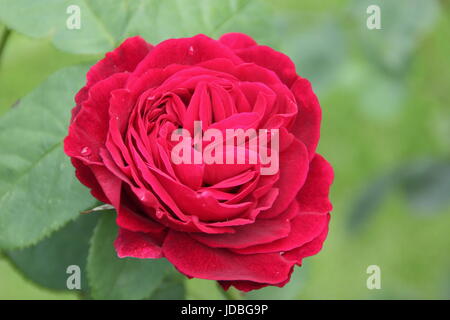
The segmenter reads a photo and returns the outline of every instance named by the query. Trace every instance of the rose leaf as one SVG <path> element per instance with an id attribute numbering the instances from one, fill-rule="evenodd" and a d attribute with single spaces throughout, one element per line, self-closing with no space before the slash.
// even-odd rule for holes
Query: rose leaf
<path id="1" fill-rule="evenodd" d="M 83 65 L 58 71 L 39 87 L 22 99 L 18 106 L 0 118 L 0 248 L 11 249 L 28 246 L 36 243 L 44 237 L 79 215 L 81 211 L 94 206 L 96 202 L 87 189 L 77 181 L 70 161 L 63 152 L 62 141 L 66 134 L 70 116 L 70 111 L 74 104 L 73 97 L 84 81 L 86 69 Z"/>
<path id="2" fill-rule="evenodd" d="M 171 268 L 170 264 L 166 260 L 160 259 L 151 259 L 119 258 L 116 253 L 113 244 L 117 234 L 117 226 L 115 222 L 115 215 L 111 214 L 104 214 L 100 220 L 94 232 L 91 242 L 91 247 L 89 251 L 87 268 L 88 274 L 88 280 L 91 290 L 91 294 L 94 299 L 144 299 L 150 297 L 162 283 Z"/>

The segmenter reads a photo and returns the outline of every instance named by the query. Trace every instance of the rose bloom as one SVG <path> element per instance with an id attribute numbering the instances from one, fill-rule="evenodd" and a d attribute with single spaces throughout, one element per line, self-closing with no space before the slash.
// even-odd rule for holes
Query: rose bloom
<path id="1" fill-rule="evenodd" d="M 316 150 L 320 133 L 321 108 L 308 80 L 297 75 L 293 62 L 285 55 L 255 41 L 245 34 L 229 33 L 216 40 L 200 35 L 189 38 L 171 39 L 154 46 L 139 37 L 129 38 L 88 71 L 86 84 L 76 96 L 68 135 L 64 142 L 65 153 L 71 158 L 79 180 L 90 189 L 95 198 L 114 207 L 117 212 L 118 235 L 114 245 L 119 257 L 152 258 L 165 258 L 187 277 L 217 280 L 224 289 L 233 286 L 244 292 L 270 285 L 282 287 L 288 282 L 295 265 L 301 265 L 303 258 L 319 253 L 327 235 L 331 206 L 328 195 L 333 173 L 331 166 Z M 203 129 L 279 129 L 279 170 L 273 175 L 261 175 L 260 164 L 174 164 L 171 160 L 171 150 L 177 142 L 170 141 L 173 130 L 183 128 L 192 133 L 194 121 L 202 121 Z"/>

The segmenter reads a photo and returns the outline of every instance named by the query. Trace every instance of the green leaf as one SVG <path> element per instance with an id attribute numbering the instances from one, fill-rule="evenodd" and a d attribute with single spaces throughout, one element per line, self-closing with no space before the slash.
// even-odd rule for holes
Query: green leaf
<path id="1" fill-rule="evenodd" d="M 355 233 L 365 226 L 368 221 L 376 213 L 378 209 L 389 194 L 392 193 L 400 178 L 400 172 L 395 171 L 381 176 L 367 184 L 357 196 L 354 201 L 351 207 L 348 220 L 347 227 L 351 233 Z"/>
<path id="2" fill-rule="evenodd" d="M 97 14 L 98 5 L 90 5 L 99 1 L 67 0 L 43 0 L 39 1 L 29 0 L 0 0 L 0 18 L 8 27 L 33 38 L 52 37 L 55 46 L 68 52 L 81 53 L 97 53 L 111 49 L 115 44 L 115 38 L 111 30 L 106 27 L 104 22 Z M 81 29 L 68 29 L 66 23 L 70 15 L 66 13 L 67 9 L 71 5 L 79 5 L 81 14 Z M 111 8 L 119 10 L 118 4 Z M 102 1 L 111 4 L 112 1 Z M 108 9 L 108 4 L 103 7 Z"/>
<path id="3" fill-rule="evenodd" d="M 185 277 L 173 270 L 173 272 L 166 277 L 162 282 L 158 288 L 154 291 L 149 300 L 181 300 L 185 299 L 186 294 L 185 281 L 184 282 Z"/>
<path id="4" fill-rule="evenodd" d="M 61 0 L 0 0 L 0 20 L 9 27 L 30 37 L 51 37 L 55 46 L 65 51 L 76 53 L 98 53 L 110 50 L 128 36 L 141 35 L 149 41 L 158 42 L 171 37 L 190 36 L 199 33 L 203 33 L 213 36 L 217 36 L 226 31 L 231 30 L 247 31 L 252 30 L 263 34 L 261 24 L 258 29 L 253 19 L 258 18 L 262 23 L 266 20 L 259 14 L 252 14 L 260 11 L 263 6 L 255 0 L 206 0 L 192 1 L 170 0 Z M 66 20 L 71 16 L 66 11 L 71 4 L 79 6 L 81 14 L 81 24 L 80 29 L 67 29 Z"/>
<path id="5" fill-rule="evenodd" d="M 37 89 L 24 98 L 18 106 L 0 118 L 0 247 L 11 249 L 33 244 L 77 216 L 80 211 L 93 206 L 96 202 L 85 187 L 81 185 L 74 175 L 74 171 L 69 159 L 63 152 L 62 141 L 67 132 L 74 95 L 84 82 L 86 67 L 78 66 L 64 69 L 56 73 Z"/>
<path id="6" fill-rule="evenodd" d="M 422 215 L 431 215 L 441 211 L 450 205 L 450 162 L 438 161 L 429 159 L 415 162 L 405 170 L 404 177 L 401 186 L 407 201 L 413 212 Z"/>
<path id="7" fill-rule="evenodd" d="M 223 289 L 219 288 L 219 287 L 216 281 L 193 278 L 186 281 L 187 298 L 197 300 L 222 300 L 226 298 L 223 293 Z"/>
<path id="8" fill-rule="evenodd" d="M 297 22 L 306 20 L 308 15 L 301 11 L 286 15 L 282 15 L 276 18 L 287 24 L 283 26 L 279 21 L 283 34 L 281 47 L 288 56 L 292 57 L 301 75 L 309 79 L 314 86 L 315 91 L 320 92 L 324 92 L 340 81 L 340 73 L 347 57 L 347 45 L 345 35 L 342 27 L 338 20 L 331 15 L 325 15 L 325 17 L 313 22 L 306 29 L 303 24 L 299 25 Z M 289 19 L 286 23 L 285 19 Z"/>
<path id="9" fill-rule="evenodd" d="M 418 45 L 426 33 L 430 31 L 439 14 L 440 6 L 438 0 L 430 0 L 426 1 L 418 0 L 354 0 L 352 9 L 356 22 L 356 27 L 358 42 L 371 60 L 383 69 L 390 72 L 402 73 L 408 69 L 411 55 Z M 379 5 L 381 13 L 381 29 L 369 30 L 366 25 L 366 19 L 370 16 L 365 12 L 369 5 Z"/>
<path id="10" fill-rule="evenodd" d="M 81 271 L 81 290 L 85 291 L 88 288 L 87 281 L 86 265 L 90 239 L 99 216 L 98 214 L 82 215 L 77 219 L 56 232 L 50 237 L 29 248 L 6 252 L 7 255 L 15 266 L 29 279 L 45 287 L 58 290 L 67 290 L 67 279 L 69 276 L 66 271 L 70 265 L 77 265 Z"/>
<path id="11" fill-rule="evenodd" d="M 97 56 L 85 55 L 75 55 L 66 53 L 56 49 L 48 39 L 40 40 L 29 38 L 13 31 L 8 39 L 1 58 L 0 65 L 0 115 L 4 114 L 13 105 L 20 99 L 40 84 L 53 73 L 62 68 L 71 65 L 76 65 L 85 62 L 96 60 Z"/>
<path id="12" fill-rule="evenodd" d="M 138 34 L 145 37 L 148 41 L 156 43 L 169 38 L 191 36 L 200 33 L 216 38 L 226 32 L 234 31 L 245 32 L 254 35 L 264 35 L 264 27 L 267 23 L 269 14 L 266 7 L 263 2 L 252 0 L 201 0 L 188 2 L 179 0 L 151 1 L 141 0 L 128 24 L 125 34 L 128 36 Z"/>
<path id="13" fill-rule="evenodd" d="M 111 214 L 104 214 L 96 228 L 92 239 L 88 259 L 88 278 L 91 289 L 91 294 L 94 299 L 143 299 L 151 296 L 160 285 L 167 274 L 171 267 L 169 263 L 162 259 L 150 259 L 118 258 L 113 245 L 117 232 L 117 226 L 115 222 L 115 215 Z"/>
<path id="14" fill-rule="evenodd" d="M 392 121 L 395 117 L 399 116 L 407 96 L 407 92 L 404 79 L 400 76 L 381 72 L 372 66 L 367 64 L 364 69 L 364 74 L 358 86 L 358 97 L 360 101 L 361 111 L 365 113 L 372 121 L 375 120 L 382 122 Z"/>
<path id="15" fill-rule="evenodd" d="M 367 185 L 361 194 L 357 196 L 350 212 L 347 226 L 350 232 L 357 232 L 378 210 L 380 206 L 386 199 L 391 194 L 398 190 L 403 191 L 407 204 L 411 207 L 411 212 L 424 216 L 430 216 L 440 212 L 450 205 L 450 162 L 447 160 L 426 158 L 412 161 L 408 163 L 404 163 L 393 169 L 367 184 Z"/>

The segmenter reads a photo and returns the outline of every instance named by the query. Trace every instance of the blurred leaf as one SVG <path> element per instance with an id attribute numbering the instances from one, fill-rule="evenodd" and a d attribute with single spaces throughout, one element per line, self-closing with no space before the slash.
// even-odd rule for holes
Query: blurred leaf
<path id="1" fill-rule="evenodd" d="M 193 278 L 186 281 L 187 299 L 202 300 L 222 300 L 226 298 L 223 294 L 223 289 L 219 288 L 219 287 L 216 281 Z"/>
<path id="2" fill-rule="evenodd" d="M 392 121 L 395 117 L 400 115 L 407 93 L 404 81 L 401 77 L 391 75 L 377 71 L 369 67 L 365 69 L 366 72 L 360 83 L 358 93 L 360 100 L 361 109 L 368 117 L 371 121 L 375 119 L 383 122 Z"/>
<path id="3" fill-rule="evenodd" d="M 73 265 L 79 266 L 81 271 L 81 290 L 87 290 L 88 286 L 86 276 L 86 264 L 89 247 L 89 242 L 98 219 L 98 214 L 93 214 L 89 215 L 84 215 L 73 221 L 36 245 L 28 248 L 6 252 L 13 263 L 25 276 L 38 284 L 51 289 L 63 290 L 67 290 L 66 281 L 69 276 L 66 272 L 68 266 Z"/>
<path id="4" fill-rule="evenodd" d="M 161 284 L 171 267 L 169 263 L 162 259 L 150 259 L 118 258 L 115 250 L 113 244 L 117 234 L 117 227 L 114 214 L 104 214 L 98 224 L 94 232 L 91 243 L 91 248 L 89 252 L 87 269 L 92 298 L 98 299 L 143 299 L 152 295 Z"/>
<path id="5" fill-rule="evenodd" d="M 450 163 L 445 161 L 433 159 L 421 159 L 404 164 L 369 183 L 364 191 L 357 197 L 349 215 L 348 228 L 353 232 L 359 230 L 376 212 L 387 196 L 397 190 L 401 190 L 405 194 L 407 203 L 411 207 L 411 211 L 426 215 L 430 215 L 444 209 L 450 205 Z"/>
<path id="6" fill-rule="evenodd" d="M 356 28 L 358 41 L 363 47 L 364 51 L 373 62 L 389 72 L 398 73 L 403 72 L 409 63 L 412 52 L 417 48 L 419 42 L 427 32 L 429 32 L 439 13 L 439 2 L 436 0 L 398 0 L 394 1 L 388 0 L 354 0 L 352 10 L 357 23 Z M 366 19 L 370 16 L 365 12 L 369 5 L 378 5 L 381 10 L 381 29 L 369 30 L 366 25 Z"/>
<path id="7" fill-rule="evenodd" d="M 285 53 L 292 57 L 297 66 L 297 70 L 300 75 L 309 79 L 313 85 L 314 89 L 318 91 L 323 91 L 328 90 L 329 86 L 334 85 L 339 81 L 338 77 L 347 54 L 346 49 L 346 39 L 340 24 L 331 16 L 327 16 L 314 23 L 313 26 L 306 29 L 299 30 L 293 27 L 303 16 L 298 15 L 290 15 L 290 21 L 285 21 L 286 16 L 279 17 L 288 25 L 284 27 L 281 47 Z"/>
<path id="8" fill-rule="evenodd" d="M 137 35 L 141 35 L 149 41 L 156 42 L 173 37 L 190 36 L 201 32 L 215 37 L 231 27 L 252 27 L 252 30 L 259 30 L 261 26 L 255 28 L 248 10 L 259 10 L 260 6 L 253 0 L 225 0 L 217 1 L 205 0 L 195 1 L 167 0 L 163 1 L 155 0 L 40 0 L 0 0 L 0 19 L 9 27 L 31 37 L 42 37 L 51 36 L 56 47 L 69 52 L 78 53 L 98 53 L 110 50 L 126 37 Z M 70 15 L 65 12 L 70 5 L 78 5 L 81 13 L 81 29 L 67 29 L 66 22 Z M 245 16 L 241 12 L 248 12 Z"/>
<path id="9" fill-rule="evenodd" d="M 173 272 L 163 280 L 159 287 L 154 291 L 149 300 L 181 300 L 185 299 L 186 292 L 185 285 L 184 281 L 185 277 L 173 270 Z"/>
<path id="10" fill-rule="evenodd" d="M 93 206 L 96 202 L 89 194 L 88 190 L 77 181 L 68 157 L 63 154 L 62 140 L 66 134 L 75 92 L 81 87 L 85 77 L 86 67 L 78 66 L 61 70 L 49 78 L 45 83 L 22 100 L 18 106 L 0 118 L 0 247 L 12 249 L 33 244 L 78 215 L 80 211 Z"/>
<path id="11" fill-rule="evenodd" d="M 412 55 L 425 35 L 429 32 L 438 15 L 439 5 L 438 1 L 404 0 L 391 1 L 387 0 L 359 0 L 352 2 L 351 8 L 355 20 L 356 26 L 350 30 L 356 31 L 355 43 L 362 48 L 363 52 L 368 59 L 368 64 L 363 77 L 359 81 L 360 85 L 357 91 L 360 98 L 361 109 L 373 120 L 388 121 L 399 115 L 407 94 L 404 77 L 410 66 Z M 368 30 L 366 23 L 369 15 L 366 11 L 370 5 L 379 5 L 381 14 L 381 29 Z"/>
<path id="12" fill-rule="evenodd" d="M 61 291 L 49 290 L 40 286 L 38 286 L 33 282 L 27 279 L 13 266 L 11 262 L 5 259 L 6 260 L 0 260 L 0 300 L 47 300 L 56 299 L 60 300 L 73 299 L 73 300 L 78 299 L 79 291 Z"/>
<path id="13" fill-rule="evenodd" d="M 31 37 L 38 38 L 52 36 L 54 44 L 59 48 L 68 52 L 81 53 L 96 53 L 106 51 L 112 48 L 115 44 L 117 39 L 114 32 L 104 20 L 105 16 L 101 12 L 102 9 L 108 12 L 108 8 L 120 13 L 124 18 L 128 13 L 124 6 L 125 2 L 121 1 L 104 0 L 100 1 L 72 0 L 0 0 L 0 19 L 10 28 Z M 66 12 L 69 5 L 76 5 L 80 7 L 81 17 L 81 28 L 72 30 L 67 28 L 66 21 L 70 16 Z M 124 28 L 122 19 L 114 14 L 118 27 Z M 104 4 L 102 8 L 100 2 Z"/>
<path id="14" fill-rule="evenodd" d="M 428 215 L 439 212 L 450 205 L 450 163 L 427 160 L 415 163 L 408 168 L 402 182 L 402 189 L 406 195 L 406 199 L 412 210 L 417 213 Z"/>
<path id="15" fill-rule="evenodd" d="M 290 280 L 285 286 L 281 288 L 272 286 L 267 287 L 257 290 L 251 291 L 245 294 L 245 299 L 258 300 L 292 300 L 297 298 L 301 291 L 307 278 L 308 274 L 308 268 L 305 268 L 305 264 L 301 267 L 295 268 Z"/>
<path id="16" fill-rule="evenodd" d="M 66 53 L 56 49 L 48 39 L 33 39 L 14 32 L 12 32 L 1 58 L 0 65 L 0 116 L 21 98 L 38 85 L 50 75 L 63 67 L 89 61 L 95 60 L 96 56 L 84 55 L 75 55 Z"/>
<path id="17" fill-rule="evenodd" d="M 262 29 L 267 23 L 267 12 L 263 3 L 259 1 L 251 0 L 205 0 L 189 1 L 175 0 L 155 1 L 141 0 L 135 9 L 125 32 L 126 36 L 139 34 L 152 43 L 156 43 L 169 38 L 176 38 L 190 36 L 201 33 L 205 34 L 212 37 L 219 37 L 222 33 L 230 31 L 237 31 L 262 35 L 265 33 Z"/>
<path id="18" fill-rule="evenodd" d="M 348 229 L 352 232 L 357 232 L 376 212 L 385 199 L 387 195 L 391 193 L 394 187 L 397 176 L 398 175 L 390 173 L 380 177 L 374 181 L 371 181 L 359 195 L 358 194 L 350 211 L 348 221 Z"/>

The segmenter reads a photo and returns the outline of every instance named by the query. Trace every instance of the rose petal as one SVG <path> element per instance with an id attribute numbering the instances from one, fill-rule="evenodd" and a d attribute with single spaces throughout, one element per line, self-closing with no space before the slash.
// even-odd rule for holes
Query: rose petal
<path id="1" fill-rule="evenodd" d="M 117 211 L 117 215 L 116 222 L 119 226 L 129 231 L 138 232 L 157 234 L 161 234 L 161 233 L 165 228 L 160 224 L 156 222 L 152 221 L 146 217 L 142 216 L 123 206 L 121 206 Z"/>
<path id="2" fill-rule="evenodd" d="M 71 158 L 71 161 L 76 170 L 75 171 L 76 176 L 82 184 L 86 186 L 91 189 L 91 194 L 97 199 L 102 202 L 106 203 L 109 201 L 103 191 L 91 169 L 80 160 L 76 158 Z"/>
<path id="3" fill-rule="evenodd" d="M 310 160 L 314 157 L 320 136 L 321 110 L 319 102 L 312 89 L 310 82 L 306 79 L 298 77 L 291 89 L 294 94 L 298 107 L 298 113 L 294 124 L 292 128 L 292 133 L 305 144 L 308 150 Z"/>
<path id="4" fill-rule="evenodd" d="M 289 275 L 292 264 L 278 254 L 239 255 L 231 252 L 225 249 L 213 249 L 199 243 L 184 233 L 170 231 L 163 244 L 163 252 L 165 257 L 181 272 L 191 277 L 213 280 L 245 280 L 270 284 L 279 283 L 285 280 Z"/>
<path id="5" fill-rule="evenodd" d="M 223 44 L 227 46 L 232 49 L 240 49 L 250 47 L 258 44 L 251 38 L 251 37 L 245 34 L 241 33 L 226 33 L 220 37 L 219 41 Z"/>
<path id="6" fill-rule="evenodd" d="M 153 48 L 149 55 L 142 61 L 136 69 L 136 74 L 141 74 L 152 68 L 163 68 L 171 64 L 194 65 L 201 62 L 217 58 L 225 58 L 236 63 L 240 63 L 241 59 L 234 54 L 228 47 L 202 34 L 189 38 L 170 39 L 162 42 Z"/>
<path id="7" fill-rule="evenodd" d="M 307 151 L 303 143 L 295 139 L 285 151 L 279 155 L 280 159 L 279 168 L 280 166 L 280 177 L 274 186 L 280 189 L 279 197 L 276 200 L 271 209 L 261 213 L 259 217 L 267 219 L 273 218 L 286 209 L 291 203 L 296 196 L 306 180 L 309 164 Z"/>
<path id="8" fill-rule="evenodd" d="M 261 45 L 251 46 L 235 50 L 236 54 L 243 60 L 246 62 L 252 62 L 258 64 L 258 65 L 273 71 L 278 75 L 282 82 L 289 87 L 293 84 L 297 77 L 295 65 L 292 61 L 288 56 L 269 47 Z"/>
<path id="9" fill-rule="evenodd" d="M 64 151 L 69 156 L 82 159 L 86 162 L 101 164 L 99 153 L 99 149 L 104 146 L 108 132 L 109 112 L 111 93 L 114 90 L 123 87 L 129 75 L 123 73 L 119 73 L 95 84 L 90 92 L 89 97 L 83 104 L 75 119 L 74 119 L 69 128 L 69 134 L 64 141 Z"/>
<path id="10" fill-rule="evenodd" d="M 119 227 L 118 235 L 114 243 L 115 248 L 120 259 L 121 258 L 128 257 L 132 257 L 141 259 L 154 258 L 162 258 L 162 248 L 156 244 L 154 240 L 148 235 L 143 233 L 137 232 L 133 232 Z"/>
<path id="11" fill-rule="evenodd" d="M 90 87 L 99 81 L 107 78 L 116 73 L 126 72 L 130 72 L 134 71 L 136 67 L 151 50 L 153 46 L 147 43 L 144 39 L 139 36 L 135 36 L 127 39 L 117 48 L 111 52 L 108 52 L 105 56 L 105 58 L 101 60 L 93 66 L 92 66 L 87 74 L 87 86 Z"/>
<path id="12" fill-rule="evenodd" d="M 332 205 L 329 199 L 329 190 L 334 176 L 332 167 L 323 157 L 318 154 L 316 154 L 310 164 L 310 168 L 305 183 L 297 196 L 297 199 L 299 203 L 301 212 L 310 212 L 327 213 L 332 211 Z"/>
<path id="13" fill-rule="evenodd" d="M 260 219 L 251 224 L 239 226 L 235 227 L 236 232 L 232 234 L 206 235 L 208 234 L 191 233 L 191 237 L 200 242 L 210 247 L 227 248 L 243 248 L 253 246 L 260 244 L 265 244 L 288 236 L 291 231 L 291 224 L 290 219 L 298 213 L 298 205 L 294 203 L 282 214 L 278 218 L 264 220 Z"/>
<path id="14" fill-rule="evenodd" d="M 296 264 L 301 265 L 303 258 L 311 256 L 317 254 L 321 250 L 328 233 L 328 222 L 324 229 L 320 234 L 320 235 L 313 240 L 306 244 L 300 247 L 287 252 L 283 254 L 283 257 L 292 261 L 295 261 Z M 328 214 L 328 218 L 330 217 Z"/>
<path id="15" fill-rule="evenodd" d="M 329 219 L 328 215 L 320 214 L 309 214 L 305 213 L 299 215 L 290 221 L 291 230 L 287 237 L 265 244 L 239 249 L 235 249 L 234 251 L 240 254 L 250 254 L 274 252 L 282 252 L 291 250 L 299 247 L 311 241 L 319 235 L 327 224 Z"/>

